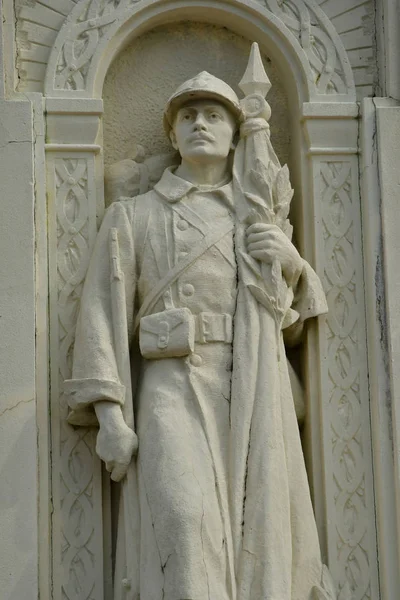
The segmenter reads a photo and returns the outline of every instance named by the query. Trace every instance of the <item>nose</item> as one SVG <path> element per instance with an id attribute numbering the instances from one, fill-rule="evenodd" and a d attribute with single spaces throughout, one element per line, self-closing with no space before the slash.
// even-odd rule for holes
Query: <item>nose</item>
<path id="1" fill-rule="evenodd" d="M 194 122 L 194 127 L 195 131 L 199 131 L 206 130 L 207 128 L 206 121 L 203 114 L 200 112 L 198 112 L 196 118 Z"/>

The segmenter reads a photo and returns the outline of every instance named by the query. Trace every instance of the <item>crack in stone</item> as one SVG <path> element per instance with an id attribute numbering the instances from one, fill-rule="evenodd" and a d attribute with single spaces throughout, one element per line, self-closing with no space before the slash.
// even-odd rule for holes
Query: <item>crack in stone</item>
<path id="1" fill-rule="evenodd" d="M 204 547 L 203 532 L 204 512 L 204 497 L 202 494 L 202 514 L 200 526 L 200 537 L 201 541 L 202 549 L 203 562 L 206 576 L 207 584 L 208 596 L 208 600 L 210 600 L 210 589 L 208 573 L 205 558 Z"/>
<path id="2" fill-rule="evenodd" d="M 168 556 L 165 562 L 161 565 L 161 569 L 164 575 L 164 572 L 166 568 L 168 562 L 171 557 L 174 553 L 175 552 L 171 552 Z"/>
<path id="3" fill-rule="evenodd" d="M 230 397 L 225 395 L 225 394 L 221 392 L 223 398 L 229 403 L 230 403 Z"/>
<path id="4" fill-rule="evenodd" d="M 142 474 L 143 489 L 144 491 L 150 516 L 152 526 L 154 535 L 154 538 L 158 553 L 161 571 L 164 579 L 164 584 L 162 590 L 162 597 L 164 600 L 165 592 L 164 588 L 165 584 L 165 577 L 164 570 L 170 556 L 169 555 L 163 566 L 160 548 L 159 549 L 155 528 L 155 522 L 152 513 L 150 505 L 149 497 L 147 491 L 141 463 L 139 463 L 139 467 Z"/>
<path id="5" fill-rule="evenodd" d="M 239 276 L 238 255 L 236 237 L 236 231 L 237 223 L 233 232 L 233 248 L 234 254 L 236 261 L 236 266 L 235 279 L 236 289 L 235 304 L 232 316 L 232 359 L 231 363 L 230 392 L 229 405 L 230 403 L 229 412 L 229 426 L 231 429 L 231 416 L 232 398 L 233 380 L 234 358 L 235 329 L 235 319 L 238 306 L 239 286 Z"/>
<path id="6" fill-rule="evenodd" d="M 33 140 L 10 140 L 2 144 L 0 144 L 0 149 L 3 149 L 10 145 L 19 144 L 33 144 Z"/>
<path id="7" fill-rule="evenodd" d="M 193 467 L 192 474 L 199 488 L 201 494 L 202 500 L 202 513 L 200 525 L 200 535 L 202 550 L 202 555 L 205 572 L 207 582 L 208 596 L 208 600 L 210 600 L 210 589 L 209 580 L 205 558 L 204 546 L 203 533 L 203 525 L 205 513 L 204 508 L 204 494 L 199 482 L 195 474 L 195 471 Z"/>
<path id="8" fill-rule="evenodd" d="M 14 405 L 10 407 L 5 408 L 1 413 L 0 411 L 0 419 L 6 412 L 10 412 L 12 411 L 16 408 L 22 404 L 26 404 L 30 403 L 34 401 L 34 398 L 31 398 L 27 400 L 21 400 Z"/>
<path id="9" fill-rule="evenodd" d="M 247 491 L 248 468 L 249 459 L 251 443 L 251 442 L 253 419 L 251 419 L 251 421 L 249 431 L 249 436 L 248 449 L 246 459 L 246 465 L 244 483 L 244 493 L 243 497 L 242 516 L 242 539 L 244 536 L 245 514 Z"/>

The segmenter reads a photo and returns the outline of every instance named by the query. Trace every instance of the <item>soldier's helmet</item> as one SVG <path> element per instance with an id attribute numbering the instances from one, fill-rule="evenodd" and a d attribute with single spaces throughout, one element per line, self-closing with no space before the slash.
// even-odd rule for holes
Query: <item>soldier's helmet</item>
<path id="1" fill-rule="evenodd" d="M 190 100 L 201 99 L 213 99 L 222 103 L 233 115 L 239 123 L 243 120 L 243 116 L 242 111 L 238 97 L 232 88 L 222 80 L 205 71 L 202 72 L 181 84 L 167 102 L 164 112 L 164 119 L 163 119 L 165 131 L 169 135 L 177 111 Z"/>

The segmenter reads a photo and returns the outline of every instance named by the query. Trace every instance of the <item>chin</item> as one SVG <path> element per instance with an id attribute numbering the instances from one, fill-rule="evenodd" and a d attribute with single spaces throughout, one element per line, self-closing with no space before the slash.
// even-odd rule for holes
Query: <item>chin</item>
<path id="1" fill-rule="evenodd" d="M 205 148 L 200 148 L 200 147 L 187 153 L 184 158 L 189 161 L 193 163 L 201 163 L 199 164 L 211 163 L 225 159 L 228 155 L 217 154 L 209 149 Z"/>

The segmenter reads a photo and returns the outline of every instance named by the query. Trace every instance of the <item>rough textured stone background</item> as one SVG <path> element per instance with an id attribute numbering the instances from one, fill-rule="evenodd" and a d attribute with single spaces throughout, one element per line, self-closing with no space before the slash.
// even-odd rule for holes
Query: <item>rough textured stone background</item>
<path id="1" fill-rule="evenodd" d="M 183 22 L 178 24 L 162 26 L 140 36 L 117 57 L 109 69 L 104 86 L 104 133 L 105 163 L 109 164 L 131 156 L 135 143 L 144 146 L 146 157 L 171 150 L 162 128 L 162 110 L 168 98 L 179 84 L 201 71 L 206 70 L 228 82 L 241 97 L 241 93 L 237 85 L 245 70 L 250 49 L 250 42 L 225 28 L 199 23 Z M 279 72 L 267 56 L 263 56 L 266 69 L 272 84 L 268 97 L 272 109 L 271 128 L 273 144 L 282 163 L 287 163 L 290 139 L 288 118 L 289 114 L 286 93 L 279 79 Z"/>

